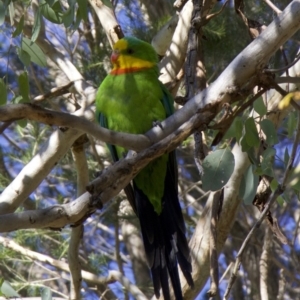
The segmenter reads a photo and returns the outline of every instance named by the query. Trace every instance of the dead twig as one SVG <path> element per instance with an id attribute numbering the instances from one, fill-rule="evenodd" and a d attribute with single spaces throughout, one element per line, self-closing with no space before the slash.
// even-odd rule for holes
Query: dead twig
<path id="1" fill-rule="evenodd" d="M 74 82 L 72 81 L 67 84 L 63 86 L 58 87 L 51 89 L 51 91 L 43 95 L 36 96 L 36 97 L 32 100 L 37 102 L 51 99 L 65 94 L 70 93 L 70 89 L 74 86 Z"/>

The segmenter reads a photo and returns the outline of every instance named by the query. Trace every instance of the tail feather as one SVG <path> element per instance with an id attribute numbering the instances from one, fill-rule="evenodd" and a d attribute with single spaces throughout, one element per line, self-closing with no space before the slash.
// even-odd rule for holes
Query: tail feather
<path id="1" fill-rule="evenodd" d="M 185 235 L 185 226 L 178 198 L 177 189 L 177 184 L 174 180 L 172 169 L 168 166 L 165 182 L 165 191 L 162 200 L 163 209 L 160 215 L 155 212 L 153 207 L 146 195 L 134 184 L 135 199 L 137 212 L 140 222 L 143 240 L 148 262 L 150 268 L 156 297 L 159 298 L 161 287 L 165 300 L 171 299 L 170 295 L 168 277 L 170 277 L 175 297 L 176 300 L 183 299 L 178 270 L 178 263 L 189 285 L 193 287 L 193 280 L 191 275 L 192 267 L 190 261 L 189 247 Z"/>

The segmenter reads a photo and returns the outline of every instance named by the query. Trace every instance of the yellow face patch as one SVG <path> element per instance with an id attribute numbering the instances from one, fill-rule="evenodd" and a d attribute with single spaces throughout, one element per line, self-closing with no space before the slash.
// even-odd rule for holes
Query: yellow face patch
<path id="1" fill-rule="evenodd" d="M 138 71 L 142 69 L 146 69 L 151 68 L 156 65 L 155 64 L 155 63 L 147 61 L 126 53 L 126 51 L 128 48 L 128 43 L 126 40 L 122 39 L 115 43 L 115 44 L 113 48 L 119 55 L 115 62 L 114 60 L 113 63 L 113 69 L 110 74 L 116 74 L 114 75 L 128 73 Z"/>
<path id="2" fill-rule="evenodd" d="M 122 39 L 120 40 L 119 40 L 114 44 L 113 49 L 115 50 L 119 50 L 121 51 L 127 49 L 128 45 L 128 42 L 126 40 Z"/>
<path id="3" fill-rule="evenodd" d="M 129 69 L 127 70 L 134 69 L 142 69 L 151 68 L 155 65 L 153 63 L 128 55 L 121 54 L 118 59 L 118 61 L 114 66 L 113 70 L 120 69 Z"/>

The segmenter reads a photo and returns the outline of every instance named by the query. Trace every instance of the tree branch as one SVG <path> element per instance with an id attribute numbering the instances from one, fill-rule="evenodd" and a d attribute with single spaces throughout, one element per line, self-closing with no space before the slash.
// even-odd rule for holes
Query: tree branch
<path id="1" fill-rule="evenodd" d="M 74 300 L 81 299 L 81 285 L 82 281 L 81 270 L 81 266 L 79 260 L 79 249 L 83 234 L 84 230 L 83 224 L 79 224 L 78 226 L 72 228 L 69 246 L 68 251 L 68 262 L 70 270 L 71 278 L 70 299 Z M 84 150 L 84 144 L 87 140 L 86 134 L 81 136 L 81 137 L 77 139 L 73 145 L 72 150 L 73 158 L 75 163 L 77 174 L 77 197 L 81 196 L 85 191 L 85 187 L 89 181 L 89 174 L 87 162 Z"/>

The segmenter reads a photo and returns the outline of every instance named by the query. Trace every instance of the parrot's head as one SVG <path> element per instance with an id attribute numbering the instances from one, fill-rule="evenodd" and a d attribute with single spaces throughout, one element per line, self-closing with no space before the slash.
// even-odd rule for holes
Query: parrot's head
<path id="1" fill-rule="evenodd" d="M 158 58 L 156 53 L 152 46 L 148 43 L 133 37 L 126 37 L 121 39 L 115 43 L 111 57 L 111 61 L 113 65 L 113 69 L 111 74 L 120 74 L 124 73 L 137 71 L 157 67 Z"/>

